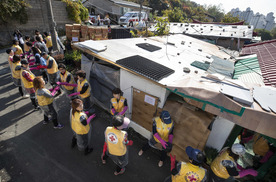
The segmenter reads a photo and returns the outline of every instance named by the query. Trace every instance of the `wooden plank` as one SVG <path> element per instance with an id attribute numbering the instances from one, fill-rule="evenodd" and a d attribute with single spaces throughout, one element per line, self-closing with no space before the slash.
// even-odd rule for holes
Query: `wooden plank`
<path id="1" fill-rule="evenodd" d="M 152 130 L 152 119 L 154 116 L 156 112 L 158 102 L 158 98 L 137 89 L 133 88 L 133 95 L 132 114 L 132 120 L 146 129 L 150 131 Z M 148 96 L 149 96 L 155 99 L 154 105 L 148 104 L 150 103 L 145 102 L 145 97 Z"/>

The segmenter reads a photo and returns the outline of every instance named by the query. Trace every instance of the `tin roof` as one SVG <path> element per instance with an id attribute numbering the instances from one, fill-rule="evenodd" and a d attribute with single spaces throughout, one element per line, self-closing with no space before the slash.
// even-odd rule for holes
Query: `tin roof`
<path id="1" fill-rule="evenodd" d="M 227 25 L 211 24 L 207 24 L 187 23 L 170 23 L 170 33 L 177 33 L 191 35 L 195 36 L 210 37 L 214 37 L 233 38 L 248 39 L 252 40 L 253 30 L 253 26 L 249 25 Z M 154 26 L 150 26 L 150 31 L 156 31 L 156 29 Z"/>
<path id="2" fill-rule="evenodd" d="M 268 41 L 260 43 L 252 44 L 249 45 L 244 47 L 241 52 L 241 55 L 244 55 L 257 54 L 258 59 L 262 75 L 263 76 L 265 85 L 270 86 L 276 87 L 276 40 L 271 40 L 273 41 Z"/>

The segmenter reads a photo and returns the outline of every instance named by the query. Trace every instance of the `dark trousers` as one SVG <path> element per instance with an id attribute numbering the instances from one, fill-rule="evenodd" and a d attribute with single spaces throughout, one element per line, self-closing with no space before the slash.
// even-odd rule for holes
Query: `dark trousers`
<path id="1" fill-rule="evenodd" d="M 160 155 L 161 153 L 160 160 L 160 161 L 164 161 L 167 155 L 167 154 L 164 150 L 160 150 Z M 150 147 L 150 146 L 147 142 L 142 148 L 143 151 L 147 151 Z"/>
<path id="2" fill-rule="evenodd" d="M 115 169 L 118 174 L 120 172 L 122 168 L 117 165 L 116 164 L 116 169 Z M 104 156 L 103 155 L 103 160 L 107 160 L 108 158 L 108 156 L 106 152 Z"/>
<path id="3" fill-rule="evenodd" d="M 52 117 L 52 121 L 55 127 L 56 126 L 58 125 L 57 117 L 57 113 L 54 108 L 53 104 L 49 104 L 48 106 L 49 112 L 48 114 L 50 114 Z M 49 121 L 48 115 L 47 114 L 44 113 L 44 119 L 45 121 Z"/>
<path id="4" fill-rule="evenodd" d="M 21 85 L 20 87 L 19 85 L 18 89 L 21 96 L 25 95 L 23 93 L 23 91 Z"/>

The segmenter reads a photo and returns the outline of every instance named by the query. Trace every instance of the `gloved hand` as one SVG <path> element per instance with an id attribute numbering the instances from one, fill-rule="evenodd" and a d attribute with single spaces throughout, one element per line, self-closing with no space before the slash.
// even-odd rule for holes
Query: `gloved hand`
<path id="1" fill-rule="evenodd" d="M 67 96 L 69 97 L 77 95 L 80 95 L 80 92 L 75 92 L 77 93 L 73 93 Z"/>
<path id="2" fill-rule="evenodd" d="M 164 149 L 166 149 L 167 145 L 167 143 L 160 137 L 158 133 L 155 133 L 154 135 L 160 142 Z"/>
<path id="3" fill-rule="evenodd" d="M 167 152 L 171 152 L 172 148 L 172 143 L 168 142 L 166 142 L 167 146 L 165 150 Z"/>
<path id="4" fill-rule="evenodd" d="M 171 166 L 171 171 L 175 168 L 176 156 L 174 155 L 173 157 L 170 153 Z"/>
<path id="5" fill-rule="evenodd" d="M 133 141 L 132 140 L 128 140 L 128 141 L 127 145 L 130 146 L 134 145 L 133 144 Z"/>
<path id="6" fill-rule="evenodd" d="M 92 119 L 96 117 L 96 114 L 94 114 L 90 116 L 87 120 L 87 124 L 89 124 L 90 123 Z"/>
<path id="7" fill-rule="evenodd" d="M 57 86 L 53 89 L 53 92 L 51 94 L 53 97 L 55 94 L 60 88 L 61 87 Z"/>
<path id="8" fill-rule="evenodd" d="M 57 81 L 56 84 L 61 85 L 61 82 Z"/>
<path id="9" fill-rule="evenodd" d="M 254 176 L 254 177 L 258 175 L 258 172 L 256 170 L 252 169 L 246 169 L 239 172 L 240 179 L 241 178 L 242 178 L 248 175 L 250 175 Z"/>

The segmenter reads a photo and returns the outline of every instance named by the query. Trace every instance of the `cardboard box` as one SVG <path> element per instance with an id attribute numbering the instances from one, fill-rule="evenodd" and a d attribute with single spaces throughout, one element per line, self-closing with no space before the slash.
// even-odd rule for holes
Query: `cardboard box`
<path id="1" fill-rule="evenodd" d="M 95 34 L 94 37 L 93 41 L 94 40 L 102 40 L 103 36 L 102 38 L 102 34 Z"/>
<path id="2" fill-rule="evenodd" d="M 81 30 L 81 24 L 73 24 L 73 30 Z"/>
<path id="3" fill-rule="evenodd" d="M 88 27 L 88 32 L 91 33 L 95 33 L 95 28 L 93 27 Z"/>
<path id="4" fill-rule="evenodd" d="M 80 42 L 82 42 L 86 40 L 86 38 L 80 38 Z"/>
<path id="5" fill-rule="evenodd" d="M 71 32 L 73 29 L 73 25 L 67 24 L 66 23 L 65 28 L 66 32 Z"/>
<path id="6" fill-rule="evenodd" d="M 75 37 L 79 37 L 80 35 L 80 31 L 78 30 L 72 30 L 72 36 Z"/>
<path id="7" fill-rule="evenodd" d="M 104 32 L 106 33 L 102 33 L 102 37 L 108 39 L 108 32 Z"/>
<path id="8" fill-rule="evenodd" d="M 108 29 L 109 28 L 105 27 L 100 28 L 102 29 L 102 33 L 108 33 Z"/>

